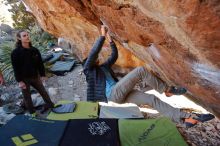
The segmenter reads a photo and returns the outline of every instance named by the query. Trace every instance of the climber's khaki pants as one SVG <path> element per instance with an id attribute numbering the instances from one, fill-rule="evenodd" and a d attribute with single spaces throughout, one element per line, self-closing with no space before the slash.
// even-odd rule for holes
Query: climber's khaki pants
<path id="1" fill-rule="evenodd" d="M 136 90 L 133 89 L 135 85 L 139 82 L 142 82 L 143 85 L 152 87 L 154 89 L 160 93 L 162 93 L 167 89 L 167 85 L 161 80 L 149 72 L 143 67 L 137 67 L 120 80 L 113 88 L 110 96 L 109 100 L 114 102 L 121 103 L 127 102 L 134 103 L 138 105 L 143 104 L 147 104 L 149 105 L 165 116 L 169 117 L 173 121 L 178 123 L 182 122 L 182 118 L 187 118 L 191 115 L 190 114 L 183 112 L 179 109 L 173 107 L 166 103 L 162 101 L 154 95 L 150 94 L 147 94 L 143 92 Z"/>

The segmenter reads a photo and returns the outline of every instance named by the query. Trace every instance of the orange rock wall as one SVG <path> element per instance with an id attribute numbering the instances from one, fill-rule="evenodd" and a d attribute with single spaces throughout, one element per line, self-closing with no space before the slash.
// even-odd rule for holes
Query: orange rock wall
<path id="1" fill-rule="evenodd" d="M 115 40 L 117 40 L 120 54 L 117 64 L 122 67 L 133 67 L 145 64 L 160 77 L 169 84 L 182 86 L 186 87 L 191 98 L 201 104 L 220 117 L 220 25 L 220 2 L 217 0 L 186 0 L 182 1 L 172 0 L 50 0 L 24 0 L 38 20 L 42 27 L 49 32 L 59 37 L 63 37 L 72 42 L 75 47 L 74 52 L 81 58 L 85 58 L 99 33 L 98 29 L 101 21 L 110 28 Z M 108 49 L 103 49 L 102 57 L 109 53 Z"/>

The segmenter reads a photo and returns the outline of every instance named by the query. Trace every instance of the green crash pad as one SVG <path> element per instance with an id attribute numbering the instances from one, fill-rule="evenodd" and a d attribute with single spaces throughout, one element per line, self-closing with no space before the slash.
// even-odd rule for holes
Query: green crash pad
<path id="1" fill-rule="evenodd" d="M 51 111 L 47 117 L 47 119 L 54 120 L 63 120 L 63 121 L 71 119 L 90 119 L 97 118 L 98 116 L 98 103 L 93 102 L 79 101 L 78 102 L 74 102 L 76 103 L 76 107 L 74 111 L 75 112 L 69 113 L 59 114 L 52 112 Z M 56 104 L 61 104 L 70 103 L 74 101 L 60 101 Z"/>
<path id="2" fill-rule="evenodd" d="M 168 118 L 162 117 L 163 118 L 153 119 L 137 120 L 132 120 L 120 119 L 119 122 L 119 132 L 121 144 L 121 146 L 187 146 L 187 145 L 174 124 Z"/>

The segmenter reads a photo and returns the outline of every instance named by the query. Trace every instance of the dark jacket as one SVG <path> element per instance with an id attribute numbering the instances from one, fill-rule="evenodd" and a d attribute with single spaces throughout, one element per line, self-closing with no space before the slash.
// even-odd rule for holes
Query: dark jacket
<path id="1" fill-rule="evenodd" d="M 116 46 L 114 42 L 111 42 L 110 44 L 112 51 L 111 55 L 106 62 L 105 62 L 100 66 L 98 66 L 95 64 L 98 57 L 99 52 L 100 52 L 105 40 L 105 36 L 101 36 L 96 42 L 93 46 L 89 55 L 84 65 L 84 74 L 86 75 L 87 87 L 87 100 L 90 101 L 107 101 L 106 95 L 105 92 L 106 84 L 106 80 L 104 72 L 101 69 L 101 67 L 105 67 L 111 74 L 113 78 L 114 78 L 116 82 L 118 81 L 114 74 L 114 73 L 111 68 L 111 67 L 116 61 L 118 57 L 118 51 Z"/>
<path id="2" fill-rule="evenodd" d="M 21 47 L 22 48 L 17 48 L 12 51 L 11 56 L 12 65 L 14 70 L 15 77 L 18 82 L 23 81 L 26 79 L 31 78 L 36 78 L 40 76 L 45 76 L 45 69 L 42 60 L 40 52 L 36 48 L 32 47 L 28 49 Z"/>

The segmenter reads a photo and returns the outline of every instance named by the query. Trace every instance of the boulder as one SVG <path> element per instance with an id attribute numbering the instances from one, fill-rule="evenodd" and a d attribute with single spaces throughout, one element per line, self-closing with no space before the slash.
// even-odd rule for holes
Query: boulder
<path id="1" fill-rule="evenodd" d="M 74 49 L 72 52 L 82 60 L 86 58 L 93 44 L 99 35 L 99 30 L 101 22 L 108 26 L 111 33 L 116 41 L 119 51 L 119 58 L 115 66 L 121 68 L 132 68 L 142 65 L 146 65 L 148 69 L 152 71 L 169 85 L 177 85 L 182 86 L 188 89 L 188 97 L 205 107 L 220 118 L 220 25 L 220 2 L 217 0 L 207 1 L 209 0 L 190 0 L 178 1 L 168 0 L 164 1 L 156 0 L 80 0 L 55 0 L 51 1 L 47 0 L 40 0 L 36 1 L 28 0 L 23 1 L 31 10 L 36 17 L 43 29 L 56 36 L 61 37 L 71 42 Z M 107 42 L 101 52 L 103 60 L 111 53 Z"/>

